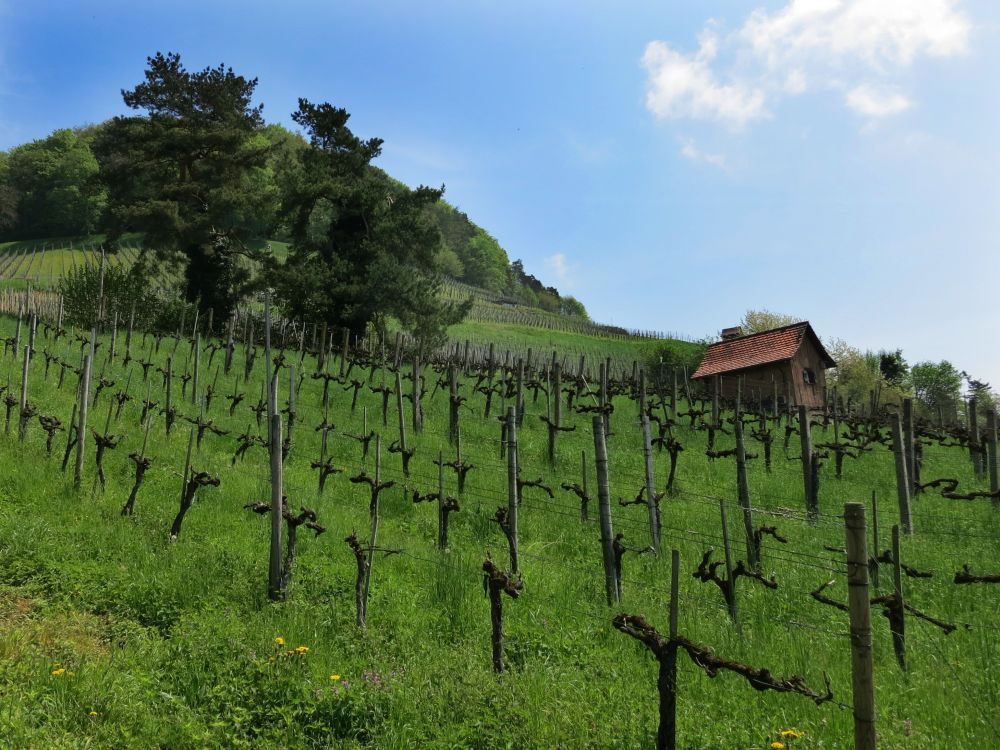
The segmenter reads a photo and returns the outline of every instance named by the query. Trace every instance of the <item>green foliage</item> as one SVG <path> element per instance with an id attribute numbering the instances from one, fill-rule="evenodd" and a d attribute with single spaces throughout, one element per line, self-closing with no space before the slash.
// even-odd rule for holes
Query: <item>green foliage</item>
<path id="1" fill-rule="evenodd" d="M 585 320 L 591 320 L 583 303 L 574 297 L 567 295 L 561 296 L 561 303 L 560 312 L 565 315 L 581 318 Z"/>
<path id="2" fill-rule="evenodd" d="M 87 141 L 68 129 L 59 129 L 46 138 L 16 147 L 7 156 L 5 187 L 0 193 L 0 230 L 4 225 L 14 230 L 12 234 L 25 238 L 86 234 L 96 230 L 106 203 L 106 193 L 97 180 L 99 167 Z M 16 195 L 17 201 L 15 209 L 12 200 Z M 10 226 L 16 217 L 16 227 Z"/>
<path id="3" fill-rule="evenodd" d="M 938 362 L 921 362 L 913 365 L 910 372 L 914 395 L 931 415 L 936 416 L 939 409 L 950 415 L 960 400 L 962 376 L 951 363 L 945 360 Z"/>
<path id="4" fill-rule="evenodd" d="M 663 384 L 672 382 L 671 372 L 676 372 L 680 379 L 685 371 L 690 375 L 698 367 L 708 346 L 708 342 L 688 342 L 676 340 L 668 340 L 658 344 L 648 352 L 645 362 L 646 371 L 656 378 L 662 378 Z"/>
<path id="5" fill-rule="evenodd" d="M 268 185 L 267 161 L 271 143 L 262 132 L 261 105 L 251 105 L 257 79 L 247 79 L 222 66 L 193 73 L 184 68 L 179 55 L 158 53 L 149 59 L 144 82 L 122 94 L 126 105 L 145 114 L 113 118 L 94 143 L 109 190 L 112 238 L 125 229 L 145 232 L 147 246 L 155 249 L 164 260 L 181 259 L 185 276 L 185 293 L 190 302 L 200 298 L 203 308 L 214 308 L 217 320 L 227 317 L 250 275 L 238 262 L 239 257 L 251 254 L 246 242 L 273 221 L 278 194 Z"/>
<path id="6" fill-rule="evenodd" d="M 270 279 L 282 307 L 291 317 L 324 322 L 362 335 L 369 324 L 392 316 L 425 342 L 440 340 L 446 326 L 461 319 L 469 305 L 444 303 L 439 296 L 440 278 L 434 270 L 442 239 L 430 212 L 443 191 L 421 186 L 412 190 L 368 166 L 381 150 L 381 139 L 360 140 L 346 127 L 350 116 L 345 109 L 301 100 L 293 119 L 308 132 L 311 148 L 299 152 L 300 168 L 286 208 L 294 215 L 291 224 L 293 248 L 286 264 L 272 267 Z"/>
<path id="7" fill-rule="evenodd" d="M 134 308 L 137 326 L 151 326 L 155 324 L 163 306 L 159 299 L 150 291 L 149 276 L 138 264 L 127 268 L 117 264 L 105 263 L 103 283 L 103 295 L 105 320 L 110 320 L 117 311 L 119 321 L 127 322 Z M 101 287 L 101 271 L 99 266 L 83 264 L 71 270 L 59 280 L 58 290 L 63 297 L 65 323 L 87 329 L 94 325 L 98 312 L 98 294 Z"/>
<path id="8" fill-rule="evenodd" d="M 893 351 L 882 350 L 878 352 L 879 364 L 879 371 L 883 379 L 891 385 L 899 387 L 906 385 L 909 375 L 909 367 L 904 358 L 901 349 Z"/>
<path id="9" fill-rule="evenodd" d="M 802 318 L 761 308 L 762 309 L 748 309 L 738 324 L 743 330 L 744 334 L 751 334 L 766 331 L 800 322 Z"/>

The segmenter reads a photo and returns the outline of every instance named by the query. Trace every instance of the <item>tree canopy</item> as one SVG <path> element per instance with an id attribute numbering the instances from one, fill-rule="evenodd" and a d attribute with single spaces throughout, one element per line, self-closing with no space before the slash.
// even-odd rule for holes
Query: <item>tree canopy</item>
<path id="1" fill-rule="evenodd" d="M 228 314 L 250 276 L 237 258 L 250 254 L 245 241 L 259 235 L 261 217 L 273 216 L 277 194 L 262 189 L 270 143 L 263 133 L 262 105 L 252 104 L 257 79 L 247 79 L 222 65 L 192 73 L 183 66 L 179 54 L 158 54 L 149 58 L 144 82 L 121 94 L 127 106 L 144 114 L 114 118 L 97 138 L 96 148 L 101 157 L 102 174 L 108 186 L 111 237 L 127 229 L 145 232 L 147 245 L 165 257 L 182 258 L 187 299 L 200 299 L 203 307 L 213 308 L 220 317 Z"/>
<path id="2" fill-rule="evenodd" d="M 293 316 L 346 328 L 360 336 L 370 322 L 380 323 L 390 314 L 423 339 L 437 339 L 445 326 L 463 317 L 465 308 L 440 301 L 435 261 L 441 245 L 441 235 L 428 210 L 440 199 L 444 190 L 421 186 L 413 191 L 369 166 L 380 153 L 382 140 L 358 138 L 348 127 L 349 112 L 326 103 L 316 105 L 302 98 L 292 119 L 306 131 L 311 148 L 300 152 L 298 168 L 284 207 L 290 218 L 292 250 L 286 264 L 273 267 L 269 276 L 281 305 Z"/>

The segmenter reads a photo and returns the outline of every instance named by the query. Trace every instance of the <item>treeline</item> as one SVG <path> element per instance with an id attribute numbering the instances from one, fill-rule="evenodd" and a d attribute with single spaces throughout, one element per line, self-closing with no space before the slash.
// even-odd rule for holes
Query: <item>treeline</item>
<path id="1" fill-rule="evenodd" d="M 254 257 L 270 270 L 265 283 L 282 286 L 288 306 L 317 315 L 329 315 L 334 307 L 352 309 L 327 322 L 358 324 L 376 321 L 384 313 L 407 321 L 432 312 L 426 303 L 385 305 L 382 293 L 374 306 L 364 296 L 380 284 L 395 293 L 428 294 L 441 274 L 504 296 L 516 303 L 586 318 L 584 305 L 525 272 L 521 261 L 512 262 L 495 238 L 442 198 L 443 189 L 409 189 L 370 163 L 380 153 L 381 139 L 360 140 L 347 127 L 347 112 L 327 104 L 316 105 L 303 100 L 293 117 L 301 132 L 262 120 L 262 106 L 251 102 L 257 79 L 246 79 L 223 66 L 192 73 L 183 67 L 177 54 L 151 56 L 144 82 L 123 94 L 126 104 L 140 113 L 81 128 L 57 130 L 47 137 L 0 153 L 0 241 L 105 234 L 113 251 L 115 238 L 128 231 L 143 231 L 159 262 L 175 264 L 185 279 L 185 296 L 223 311 L 255 284 L 238 261 L 238 256 Z M 264 237 L 288 242 L 292 247 L 285 270 L 248 249 L 252 239 Z M 324 293 L 316 281 L 328 283 L 329 302 L 313 298 Z M 307 301 L 293 288 L 306 281 Z M 398 272 L 404 267 L 415 272 L 407 276 Z"/>

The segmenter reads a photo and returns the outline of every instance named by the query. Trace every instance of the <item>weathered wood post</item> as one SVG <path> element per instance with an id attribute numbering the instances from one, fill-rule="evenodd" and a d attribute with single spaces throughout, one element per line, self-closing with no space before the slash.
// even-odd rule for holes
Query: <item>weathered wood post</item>
<path id="1" fill-rule="evenodd" d="M 873 657 L 868 578 L 868 553 L 866 540 L 865 509 L 862 503 L 847 503 L 844 510 L 847 554 L 852 680 L 855 750 L 875 750 L 876 745 L 874 684 L 873 679 Z"/>
<path id="2" fill-rule="evenodd" d="M 903 431 L 907 474 L 912 496 L 917 493 L 917 486 L 919 481 L 916 468 L 915 436 L 913 406 L 913 398 L 904 398 L 903 403 Z"/>
<path id="3" fill-rule="evenodd" d="M 19 441 L 24 442 L 26 435 L 27 422 L 28 418 L 27 410 L 28 402 L 27 403 L 29 369 L 31 358 L 31 345 L 24 346 L 22 369 L 22 380 L 20 392 L 19 404 L 18 423 L 19 427 L 18 431 Z"/>
<path id="4" fill-rule="evenodd" d="M 660 529 L 659 508 L 655 488 L 654 467 L 649 416 L 643 411 L 641 415 L 641 423 L 643 435 L 643 447 L 645 463 L 645 478 L 646 500 L 650 526 L 651 544 L 654 554 L 659 555 L 660 543 Z"/>
<path id="5" fill-rule="evenodd" d="M 971 459 L 977 479 L 982 479 L 984 474 L 982 452 L 978 424 L 978 410 L 976 397 L 971 397 L 968 402 L 968 440 Z"/>
<path id="6" fill-rule="evenodd" d="M 605 439 L 604 420 L 602 415 L 597 415 L 592 419 L 597 474 L 601 536 L 607 601 L 609 606 L 613 606 L 619 602 L 619 592 L 616 575 L 615 555 L 613 545 L 614 537 L 611 518 L 607 447 Z"/>
<path id="7" fill-rule="evenodd" d="M 273 602 L 284 598 L 281 573 L 281 542 L 283 503 L 282 421 L 280 413 L 270 415 L 270 433 L 269 437 L 271 496 L 271 530 L 268 575 L 268 596 Z"/>
<path id="8" fill-rule="evenodd" d="M 195 332 L 194 341 L 194 358 L 191 399 L 192 404 L 197 404 L 200 392 L 200 358 L 201 346 L 200 333 Z"/>
<path id="9" fill-rule="evenodd" d="M 987 432 L 987 446 L 989 467 L 990 487 L 990 491 L 993 495 L 992 501 L 995 506 L 1000 504 L 1000 471 L 997 464 L 997 427 L 996 412 L 993 408 L 986 412 Z"/>
<path id="10" fill-rule="evenodd" d="M 660 688 L 660 725 L 658 730 L 657 747 L 669 750 L 676 750 L 676 704 L 677 682 L 677 647 L 675 642 L 678 632 L 680 555 L 677 549 L 671 551 L 671 589 L 669 605 L 669 635 L 671 642 L 664 660 L 660 663 L 658 681 Z"/>
<path id="11" fill-rule="evenodd" d="M 899 616 L 889 618 L 891 632 L 895 651 L 899 665 L 903 672 L 907 670 L 905 651 L 905 603 L 902 582 L 902 571 L 900 541 L 900 528 L 897 524 L 892 526 L 893 586 L 896 600 L 895 604 L 898 608 Z"/>
<path id="12" fill-rule="evenodd" d="M 907 534 L 913 534 L 910 505 L 910 486 L 907 472 L 904 441 L 900 416 L 896 413 L 892 422 L 892 429 L 893 449 L 895 460 L 899 514 L 902 525 Z"/>
<path id="13" fill-rule="evenodd" d="M 746 459 L 742 415 L 737 412 L 734 424 L 736 443 L 736 457 L 738 500 L 742 513 L 747 545 L 747 561 L 749 566 L 756 571 L 760 566 L 760 548 L 753 529 L 753 517 L 746 466 Z"/>
<path id="14" fill-rule="evenodd" d="M 878 507 L 877 492 L 873 490 L 871 496 L 872 534 L 872 548 L 875 552 L 877 557 L 879 546 L 878 515 Z M 877 561 L 871 567 L 871 574 L 873 587 L 877 590 L 879 586 L 879 565 Z"/>
<path id="15" fill-rule="evenodd" d="M 81 488 L 84 462 L 87 431 L 87 416 L 88 410 L 92 359 L 89 355 L 85 355 L 79 388 L 79 405 L 76 446 L 76 461 L 74 479 L 74 487 L 77 491 Z"/>
<path id="16" fill-rule="evenodd" d="M 734 568 L 728 529 L 727 515 L 724 500 L 720 498 L 719 502 L 721 526 L 723 541 L 725 566 L 726 570 L 726 584 L 729 594 L 727 600 L 731 617 L 738 630 L 740 626 L 738 612 L 735 579 L 733 573 Z"/>
<path id="17" fill-rule="evenodd" d="M 509 406 L 506 413 L 507 435 L 508 500 L 507 515 L 507 531 L 511 573 L 515 574 L 519 573 L 518 545 L 518 469 L 517 420 L 516 409 Z"/>
<path id="18" fill-rule="evenodd" d="M 801 452 L 806 509 L 812 519 L 818 513 L 817 501 L 814 490 L 816 485 L 812 474 L 813 464 L 813 452 L 810 428 L 810 419 L 808 409 L 805 405 L 799 405 L 799 425 Z"/>

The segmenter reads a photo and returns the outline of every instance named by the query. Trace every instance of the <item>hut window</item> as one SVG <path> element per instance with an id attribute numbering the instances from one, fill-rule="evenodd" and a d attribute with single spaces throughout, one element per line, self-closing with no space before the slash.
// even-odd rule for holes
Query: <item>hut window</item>
<path id="1" fill-rule="evenodd" d="M 805 383 L 811 385 L 816 383 L 816 376 L 814 370 L 807 368 L 803 368 L 803 379 Z"/>

